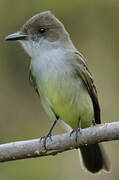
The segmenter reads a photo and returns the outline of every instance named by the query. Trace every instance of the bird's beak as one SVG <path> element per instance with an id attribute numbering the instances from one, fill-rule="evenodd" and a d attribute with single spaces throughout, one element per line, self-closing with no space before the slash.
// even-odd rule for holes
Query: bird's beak
<path id="1" fill-rule="evenodd" d="M 5 37 L 5 40 L 15 41 L 16 40 L 25 40 L 26 39 L 28 35 L 26 35 L 21 32 L 17 32 L 12 34 L 11 34 Z"/>

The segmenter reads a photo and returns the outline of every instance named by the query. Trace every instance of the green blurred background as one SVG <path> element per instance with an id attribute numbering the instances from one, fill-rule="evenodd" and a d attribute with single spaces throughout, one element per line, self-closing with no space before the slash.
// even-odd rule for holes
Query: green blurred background
<path id="1" fill-rule="evenodd" d="M 62 0 L 58 1 L 54 0 L 0 0 L 0 142 L 2 143 L 33 138 L 37 138 L 47 133 L 51 123 L 49 119 L 41 106 L 40 101 L 33 89 L 29 84 L 28 78 L 29 70 L 29 58 L 17 42 L 5 42 L 4 39 L 5 36 L 18 30 L 23 23 L 34 14 L 40 12 L 47 10 L 51 10 L 64 24 L 71 36 L 75 45 L 83 54 L 88 60 L 89 67 L 92 71 L 97 86 L 102 112 L 102 122 L 119 121 L 119 41 L 119 0 Z M 71 180 L 75 179 L 90 180 L 99 180 L 103 178 L 106 180 L 119 180 L 119 169 L 118 171 L 119 163 L 119 142 L 110 142 L 104 144 L 112 164 L 112 172 L 109 174 L 101 173 L 100 175 L 96 176 L 86 173 L 81 169 L 77 151 L 67 152 L 61 154 L 54 157 L 48 157 L 17 161 L 0 164 L 0 180 L 41 180 L 39 179 L 48 180 Z M 64 132 L 58 124 L 54 131 L 54 134 Z"/>

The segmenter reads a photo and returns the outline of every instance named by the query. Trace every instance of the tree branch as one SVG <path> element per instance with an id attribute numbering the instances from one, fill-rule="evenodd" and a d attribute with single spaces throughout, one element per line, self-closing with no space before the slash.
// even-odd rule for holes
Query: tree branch
<path id="1" fill-rule="evenodd" d="M 8 161 L 21 159 L 38 157 L 42 156 L 55 155 L 57 154 L 65 151 L 74 149 L 84 145 L 97 143 L 107 141 L 118 140 L 119 138 L 119 122 L 114 122 L 110 123 L 107 123 L 99 125 L 94 126 L 84 129 L 81 130 L 81 133 L 79 133 L 77 144 L 76 145 L 75 138 L 75 133 L 73 133 L 70 137 L 70 133 L 67 133 L 59 135 L 52 136 L 52 142 L 48 137 L 46 145 L 47 151 L 45 150 L 43 145 L 43 141 L 40 141 L 40 137 L 39 139 L 37 139 L 22 141 L 14 142 L 0 145 L 0 162 L 3 162 Z"/>

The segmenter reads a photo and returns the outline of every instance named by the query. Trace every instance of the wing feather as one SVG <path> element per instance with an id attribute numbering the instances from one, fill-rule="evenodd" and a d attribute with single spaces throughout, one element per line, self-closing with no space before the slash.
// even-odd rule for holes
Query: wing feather
<path id="1" fill-rule="evenodd" d="M 29 72 L 29 81 L 31 85 L 32 86 L 33 86 L 37 94 L 38 96 L 39 94 L 37 87 L 37 84 L 35 78 L 32 74 L 31 69 Z"/>
<path id="2" fill-rule="evenodd" d="M 77 57 L 79 68 L 78 68 L 80 76 L 82 79 L 89 93 L 93 103 L 94 113 L 95 123 L 99 124 L 101 123 L 100 116 L 100 108 L 98 98 L 96 87 L 93 80 L 92 75 L 88 68 L 84 58 L 79 52 L 75 52 L 75 53 Z"/>

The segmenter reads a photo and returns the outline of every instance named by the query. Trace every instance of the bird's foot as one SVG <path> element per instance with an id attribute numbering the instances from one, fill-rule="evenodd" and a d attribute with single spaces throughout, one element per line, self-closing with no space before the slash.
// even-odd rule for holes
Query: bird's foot
<path id="1" fill-rule="evenodd" d="M 52 134 L 52 131 L 57 122 L 59 117 L 57 115 L 56 119 L 57 118 L 53 123 L 47 135 L 46 136 L 42 136 L 40 139 L 40 143 L 43 139 L 43 143 L 44 151 L 47 151 L 46 144 L 47 139 L 50 138 L 51 142 L 52 140 L 52 136 L 51 138 Z"/>
<path id="2" fill-rule="evenodd" d="M 43 136 L 40 138 L 40 143 L 43 139 L 43 145 L 45 152 L 47 150 L 46 146 L 46 142 L 49 137 L 52 142 L 52 136 L 51 138 L 52 135 L 50 131 L 47 135 Z"/>
<path id="3" fill-rule="evenodd" d="M 94 119 L 92 121 L 94 127 L 96 124 L 96 123 Z"/>
<path id="4" fill-rule="evenodd" d="M 79 128 L 81 127 L 77 128 L 71 131 L 70 135 L 71 137 L 73 133 L 77 133 L 76 134 L 75 140 L 77 144 L 78 137 L 78 133 L 82 134 L 81 133 L 81 128 Z"/>

